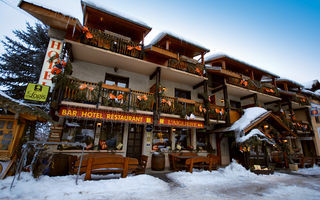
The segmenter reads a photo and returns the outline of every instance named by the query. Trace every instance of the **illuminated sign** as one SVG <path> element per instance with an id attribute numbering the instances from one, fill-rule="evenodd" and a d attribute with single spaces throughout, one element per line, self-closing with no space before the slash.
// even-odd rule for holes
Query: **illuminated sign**
<path id="1" fill-rule="evenodd" d="M 204 128 L 204 123 L 200 121 L 189 120 L 183 119 L 164 118 L 160 118 L 159 123 L 159 125 L 166 125 L 182 127 L 191 127 L 200 128 Z"/>
<path id="2" fill-rule="evenodd" d="M 49 91 L 50 87 L 39 84 L 28 83 L 28 84 L 24 97 L 24 99 L 29 100 L 44 102 L 48 99 L 47 98 Z"/>
<path id="3" fill-rule="evenodd" d="M 60 110 L 59 115 L 61 116 L 74 117 L 84 118 L 95 119 L 109 120 L 120 121 L 136 123 L 145 123 L 152 124 L 153 121 L 152 116 L 150 116 L 138 114 L 125 113 L 108 111 L 98 110 L 79 108 L 65 107 L 61 107 Z"/>
<path id="4" fill-rule="evenodd" d="M 59 113 L 60 116 L 79 118 L 93 119 L 110 120 L 115 121 L 119 121 L 135 123 L 144 124 L 142 123 L 151 124 L 153 123 L 153 116 L 131 113 L 118 112 L 110 111 L 103 110 L 91 109 L 68 107 L 61 107 Z M 200 121 L 181 119 L 165 118 L 161 117 L 159 121 L 159 125 L 167 125 L 177 127 L 185 127 L 204 128 L 204 122 Z"/>
<path id="5" fill-rule="evenodd" d="M 40 76 L 39 81 L 38 83 L 43 85 L 50 86 L 52 90 L 52 87 L 53 85 L 51 80 L 53 75 L 52 74 L 51 72 L 54 66 L 55 62 L 59 57 L 62 50 L 63 45 L 63 41 L 51 38 L 50 39 L 46 54 L 42 68 Z M 50 62 L 49 63 L 49 59 L 52 57 L 56 58 L 54 59 Z"/>

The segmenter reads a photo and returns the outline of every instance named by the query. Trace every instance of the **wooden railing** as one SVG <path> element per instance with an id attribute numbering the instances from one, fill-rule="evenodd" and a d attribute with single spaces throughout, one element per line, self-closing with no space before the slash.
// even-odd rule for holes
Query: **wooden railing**
<path id="1" fill-rule="evenodd" d="M 103 84 L 81 81 L 73 79 L 69 79 L 69 84 L 64 90 L 64 96 L 62 100 L 82 103 L 93 104 L 104 106 L 121 108 L 125 111 L 134 110 L 140 110 L 153 112 L 155 104 L 155 95 L 151 93 L 119 87 Z M 226 114 L 224 107 L 211 104 L 207 109 L 203 103 L 187 99 L 165 96 L 160 96 L 160 104 L 158 107 L 158 111 L 162 113 L 173 114 L 179 115 L 183 118 L 192 114 L 199 117 L 205 117 L 206 113 L 209 113 L 209 118 L 212 119 L 225 120 Z"/>
<path id="2" fill-rule="evenodd" d="M 238 78 L 230 77 L 227 78 L 227 83 L 238 86 L 248 89 L 271 95 L 279 97 L 280 95 L 278 90 L 276 87 L 268 85 L 261 83 L 258 81 L 250 79 L 247 80 Z"/>
<path id="3" fill-rule="evenodd" d="M 200 63 L 195 64 L 184 61 L 179 60 L 175 59 L 169 59 L 168 62 L 168 67 L 169 67 L 180 70 L 184 71 L 201 76 L 203 76 L 204 65 L 203 65 Z"/>
<path id="4" fill-rule="evenodd" d="M 143 59 L 143 47 L 141 44 L 130 41 L 104 32 L 100 30 L 92 28 L 89 28 L 90 33 L 93 35 L 93 38 L 86 38 L 84 34 L 81 40 L 81 42 L 85 44 L 105 49 L 121 54 L 141 59 Z"/>
<path id="5" fill-rule="evenodd" d="M 300 104 L 301 105 L 306 105 L 304 106 L 309 105 L 310 105 L 310 104 L 309 100 L 305 97 L 302 97 L 296 96 L 292 98 L 293 102 L 294 100 L 295 102 Z"/>
<path id="6" fill-rule="evenodd" d="M 65 88 L 63 100 L 77 102 L 81 103 L 96 104 L 101 104 L 102 106 L 117 107 L 124 109 L 123 110 L 136 109 L 140 110 L 153 111 L 154 95 L 151 93 L 144 92 L 135 90 L 131 90 L 127 88 L 118 87 L 105 84 L 101 84 L 81 81 L 72 79 L 69 79 L 69 86 Z"/>

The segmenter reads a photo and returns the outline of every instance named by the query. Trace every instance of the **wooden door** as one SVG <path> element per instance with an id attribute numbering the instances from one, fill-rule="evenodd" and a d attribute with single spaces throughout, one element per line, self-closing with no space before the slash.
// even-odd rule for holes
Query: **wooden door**
<path id="1" fill-rule="evenodd" d="M 144 126 L 142 125 L 130 124 L 129 127 L 128 139 L 127 146 L 127 150 L 126 155 L 127 157 L 138 158 L 138 160 L 141 156 L 142 152 L 142 144 L 143 132 Z"/>

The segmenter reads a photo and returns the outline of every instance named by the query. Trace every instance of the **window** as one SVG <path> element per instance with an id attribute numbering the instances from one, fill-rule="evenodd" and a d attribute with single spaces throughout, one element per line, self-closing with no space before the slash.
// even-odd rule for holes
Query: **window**
<path id="1" fill-rule="evenodd" d="M 182 150 L 193 149 L 193 147 L 191 145 L 191 136 L 190 138 L 191 130 L 189 129 L 183 129 L 185 128 L 179 129 L 178 128 L 174 131 L 175 133 L 175 139 L 176 149 L 178 150 Z"/>
<path id="2" fill-rule="evenodd" d="M 198 150 L 205 150 L 209 151 L 211 150 L 212 152 L 212 148 L 209 140 L 209 135 L 206 131 L 205 129 L 197 129 L 196 135 L 197 149 Z"/>
<path id="3" fill-rule="evenodd" d="M 129 80 L 129 78 L 118 76 L 112 74 L 106 73 L 105 80 L 105 84 L 119 87 L 128 88 Z"/>
<path id="4" fill-rule="evenodd" d="M 120 123 L 104 122 L 102 125 L 99 143 L 99 149 L 104 150 L 121 150 L 123 145 L 123 143 L 122 145 L 123 139 L 124 123 Z"/>
<path id="5" fill-rule="evenodd" d="M 230 100 L 230 104 L 231 108 L 241 108 L 241 103 L 236 101 Z"/>
<path id="6" fill-rule="evenodd" d="M 164 127 L 157 127 L 153 132 L 152 149 L 154 150 L 167 151 L 171 149 L 170 131 L 170 128 Z"/>
<path id="7" fill-rule="evenodd" d="M 14 121 L 12 120 L 0 120 L 0 150 L 8 150 L 13 138 Z"/>
<path id="8" fill-rule="evenodd" d="M 182 90 L 175 88 L 175 97 L 187 99 L 191 99 L 191 93 L 190 91 Z"/>
<path id="9" fill-rule="evenodd" d="M 95 123 L 94 121 L 80 120 L 76 122 L 71 122 L 67 120 L 66 120 L 64 129 L 63 130 L 62 141 L 86 143 L 87 147 L 86 146 L 86 150 L 90 150 L 93 149 L 94 145 L 93 146 L 94 141 L 95 129 Z M 69 146 L 63 146 L 63 149 L 81 149 L 81 147 Z"/>

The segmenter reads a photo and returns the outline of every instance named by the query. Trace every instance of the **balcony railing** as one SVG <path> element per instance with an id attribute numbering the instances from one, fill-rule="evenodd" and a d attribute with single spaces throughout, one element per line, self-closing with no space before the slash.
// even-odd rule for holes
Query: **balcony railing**
<path id="1" fill-rule="evenodd" d="M 81 103 L 96 104 L 100 103 L 103 106 L 116 107 L 121 108 L 126 111 L 130 109 L 139 110 L 149 111 L 153 111 L 154 95 L 150 93 L 118 87 L 104 84 L 100 84 L 69 79 L 69 87 L 65 87 L 65 92 L 63 100 L 77 102 Z"/>
<path id="2" fill-rule="evenodd" d="M 112 35 L 97 29 L 89 28 L 89 32 L 91 33 L 93 37 L 91 38 L 86 38 L 84 34 L 81 40 L 81 42 L 85 44 L 105 49 L 114 52 L 128 56 L 130 56 L 136 58 L 143 59 L 143 47 L 142 45 L 116 36 L 116 34 Z"/>
<path id="3" fill-rule="evenodd" d="M 198 75 L 203 76 L 204 67 L 205 66 L 200 63 L 196 63 L 196 64 L 180 60 L 180 61 L 176 59 L 169 59 L 168 62 L 168 67 L 169 67 L 180 70 L 188 72 L 194 74 Z"/>
<path id="4" fill-rule="evenodd" d="M 64 94 L 62 100 L 88 104 L 92 104 L 104 106 L 122 108 L 124 111 L 135 110 L 149 111 L 153 113 L 155 104 L 155 95 L 151 93 L 134 90 L 128 88 L 124 88 L 103 84 L 81 81 L 70 78 L 68 81 L 68 85 L 64 90 Z M 163 113 L 180 115 L 183 118 L 192 116 L 191 114 L 198 117 L 204 117 L 208 111 L 210 117 L 208 118 L 218 120 L 225 120 L 226 115 L 224 107 L 218 106 L 211 104 L 208 110 L 203 103 L 191 100 L 166 96 L 161 96 L 160 101 L 160 105 L 158 106 L 159 112 Z"/>
<path id="5" fill-rule="evenodd" d="M 227 79 L 227 83 L 238 86 L 244 88 L 260 92 L 262 93 L 271 95 L 279 97 L 280 96 L 279 92 L 277 88 L 273 86 L 263 84 L 257 81 L 249 79 L 247 80 L 232 77 L 228 77 Z"/>
<path id="6" fill-rule="evenodd" d="M 301 105 L 305 105 L 303 106 L 309 105 L 310 105 L 310 104 L 309 100 L 305 97 L 302 97 L 296 96 L 292 98 L 293 102 L 294 100 L 295 102 L 300 104 Z"/>

